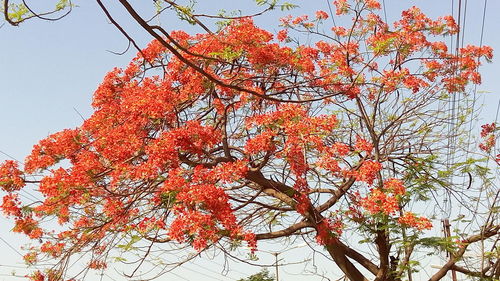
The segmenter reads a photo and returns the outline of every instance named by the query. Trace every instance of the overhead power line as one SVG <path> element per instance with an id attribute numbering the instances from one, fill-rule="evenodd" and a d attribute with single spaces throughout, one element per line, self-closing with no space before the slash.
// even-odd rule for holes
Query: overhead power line
<path id="1" fill-rule="evenodd" d="M 17 253 L 19 256 L 23 257 L 23 255 L 14 247 L 7 241 L 1 237 L 0 236 L 0 240 L 4 242 L 7 246 Z"/>

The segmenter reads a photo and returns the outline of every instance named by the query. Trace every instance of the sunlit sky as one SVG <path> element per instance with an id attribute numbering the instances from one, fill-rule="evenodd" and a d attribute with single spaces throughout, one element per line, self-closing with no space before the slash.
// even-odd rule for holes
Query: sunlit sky
<path id="1" fill-rule="evenodd" d="M 69 16 L 54 23 L 33 19 L 15 28 L 6 24 L 0 28 L 0 132 L 0 161 L 12 158 L 22 160 L 30 151 L 33 144 L 50 134 L 65 128 L 74 128 L 90 115 L 92 94 L 106 73 L 114 67 L 125 66 L 136 51 L 132 49 L 120 56 L 111 52 L 123 52 L 127 47 L 127 40 L 109 23 L 95 1 L 74 1 L 78 5 Z M 234 263 L 226 275 L 221 275 L 223 259 L 217 257 L 213 262 L 200 260 L 165 275 L 161 280 L 236 280 L 259 271 L 259 267 Z M 12 223 L 6 219 L 0 218 L 0 280 L 23 279 L 9 276 L 14 270 L 18 276 L 26 274 L 20 254 L 6 244 L 11 246 L 21 253 L 20 246 L 25 242 L 20 235 L 11 233 Z M 484 123 L 494 121 L 500 90 L 500 66 L 499 57 L 482 69 L 484 83 L 477 88 L 480 103 L 485 104 L 482 116 Z M 385 0 L 385 7 L 389 22 L 396 20 L 402 8 L 416 5 L 434 17 L 452 13 L 452 0 Z M 464 34 L 466 43 L 479 45 L 480 41 L 484 1 L 477 0 L 468 2 Z M 497 35 L 500 25 L 500 18 L 496 14 L 500 9 L 500 1 L 488 1 L 486 13 L 483 44 L 492 46 L 496 50 L 500 50 L 500 41 Z M 199 6 L 200 10 L 216 11 L 220 9 L 249 11 L 257 10 L 252 1 L 234 1 L 204 0 Z M 140 30 L 122 10 L 112 7 L 111 11 L 142 47 L 151 39 L 144 31 Z M 320 276 L 306 277 L 300 275 L 304 267 L 304 263 L 282 266 L 279 280 L 322 280 Z M 328 10 L 327 2 L 323 0 L 289 1 L 302 6 L 292 12 L 296 14 L 311 14 L 317 9 Z M 283 263 L 298 262 L 311 257 L 306 254 L 308 248 L 302 247 L 281 255 Z M 277 31 L 278 18 L 286 13 L 271 13 L 257 20 L 258 24 L 272 31 Z M 200 31 L 174 19 L 162 19 L 161 24 L 169 30 L 182 29 L 192 32 Z M 274 258 L 273 254 L 261 252 L 261 262 L 271 264 Z M 152 1 L 134 1 L 135 4 L 142 2 L 140 9 L 153 10 Z M 101 280 L 125 280 L 113 271 Z M 278 250 L 278 246 L 265 245 L 264 250 Z M 89 276 L 86 280 L 99 280 L 98 277 Z M 336 271 L 330 267 L 328 272 Z M 176 257 L 168 257 L 171 261 Z"/>

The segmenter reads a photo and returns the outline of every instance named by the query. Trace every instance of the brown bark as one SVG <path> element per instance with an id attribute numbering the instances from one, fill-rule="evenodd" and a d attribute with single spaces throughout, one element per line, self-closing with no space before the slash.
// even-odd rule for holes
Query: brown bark
<path id="1" fill-rule="evenodd" d="M 339 242 L 333 242 L 326 246 L 326 248 L 332 258 L 337 265 L 343 272 L 348 279 L 352 281 L 369 281 L 352 263 L 347 257 L 347 253 L 344 251 L 343 247 L 339 246 Z"/>
<path id="2" fill-rule="evenodd" d="M 463 242 L 466 244 L 461 249 L 456 252 L 452 254 L 448 262 L 429 279 L 429 281 L 438 281 L 442 279 L 447 274 L 449 270 L 453 269 L 457 261 L 459 261 L 465 253 L 467 248 L 469 244 L 487 239 L 488 238 L 499 234 L 500 229 L 500 225 L 495 226 L 491 226 L 485 229 L 479 234 L 471 236 Z"/>

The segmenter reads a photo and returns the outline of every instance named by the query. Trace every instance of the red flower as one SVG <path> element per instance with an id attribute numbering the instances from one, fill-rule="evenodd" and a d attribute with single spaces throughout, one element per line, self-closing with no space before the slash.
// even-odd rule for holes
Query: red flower
<path id="1" fill-rule="evenodd" d="M 325 11 L 319 10 L 317 12 L 316 10 L 315 16 L 316 14 L 316 19 L 320 20 L 327 19 L 328 19 L 329 16 L 328 15 Z"/>
<path id="2" fill-rule="evenodd" d="M 362 163 L 357 173 L 356 179 L 359 181 L 363 181 L 371 185 L 377 176 L 377 174 L 382 168 L 382 164 L 378 162 L 369 160 L 367 160 Z"/>
<path id="3" fill-rule="evenodd" d="M 395 195 L 404 195 L 406 192 L 405 188 L 402 181 L 398 179 L 394 178 L 390 178 L 384 182 L 384 189 L 385 189 L 391 192 Z"/>
<path id="4" fill-rule="evenodd" d="M 414 216 L 416 215 L 411 212 L 405 212 L 398 220 L 399 223 L 404 225 L 417 228 L 419 230 L 430 229 L 432 228 L 432 224 L 429 219 L 428 219 L 424 217 L 420 217 Z"/>
<path id="5" fill-rule="evenodd" d="M 358 136 L 357 137 L 355 148 L 359 151 L 363 151 L 370 155 L 373 149 L 373 145 L 363 138 Z"/>
<path id="6" fill-rule="evenodd" d="M 378 189 L 372 189 L 368 196 L 362 199 L 360 203 L 363 208 L 373 215 L 379 213 L 387 215 L 391 215 L 396 213 L 399 209 L 397 199 L 393 196 L 385 193 L 381 190 L 377 188 Z"/>
<path id="7" fill-rule="evenodd" d="M 494 132 L 496 128 L 496 124 L 494 123 L 490 123 L 492 124 L 485 124 L 481 126 L 482 129 L 480 134 L 482 138 L 484 138 L 491 133 L 493 133 Z"/>
<path id="8" fill-rule="evenodd" d="M 277 37 L 278 41 L 282 42 L 286 40 L 288 37 L 288 30 L 284 29 L 278 32 Z"/>
<path id="9" fill-rule="evenodd" d="M 23 173 L 19 170 L 17 162 L 10 160 L 8 160 L 0 165 L 0 187 L 4 190 L 9 192 L 21 189 L 25 185 L 24 180 L 22 177 Z"/>

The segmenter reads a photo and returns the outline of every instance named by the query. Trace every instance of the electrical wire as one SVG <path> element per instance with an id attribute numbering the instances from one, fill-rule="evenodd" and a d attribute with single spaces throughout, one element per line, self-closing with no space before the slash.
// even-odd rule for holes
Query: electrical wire
<path id="1" fill-rule="evenodd" d="M 485 23 L 487 6 L 487 0 L 484 0 L 481 29 L 479 46 L 480 48 L 483 46 L 484 32 Z M 472 132 L 473 122 L 474 113 L 475 109 L 475 105 L 477 97 L 477 84 L 474 85 L 472 104 L 472 111 L 471 116 L 469 122 L 469 132 Z M 467 146 L 470 146 L 471 136 L 469 133 L 468 137 Z M 466 159 L 468 156 L 469 148 L 468 147 L 466 154 Z"/>
<path id="2" fill-rule="evenodd" d="M 7 241 L 1 237 L 0 236 L 0 240 L 4 242 L 7 246 L 17 253 L 19 256 L 24 257 L 23 254 L 22 254 L 14 247 Z"/>
<path id="3" fill-rule="evenodd" d="M 386 7 L 385 0 L 382 1 L 383 6 L 384 18 L 386 23 L 388 23 L 387 14 L 386 10 L 387 11 Z"/>
<path id="4" fill-rule="evenodd" d="M 331 18 L 334 26 L 336 26 L 336 23 L 334 18 L 334 14 L 329 0 L 326 0 L 326 2 L 327 2 L 330 15 Z"/>
<path id="5" fill-rule="evenodd" d="M 463 49 L 464 44 L 465 36 L 466 23 L 467 9 L 468 0 L 465 0 L 464 5 L 464 11 L 462 23 L 462 35 L 461 46 Z"/>

